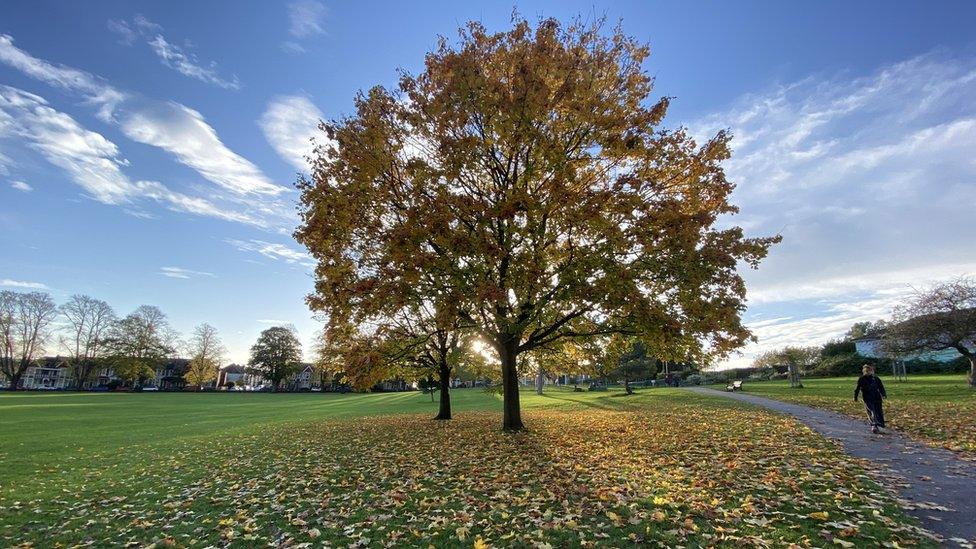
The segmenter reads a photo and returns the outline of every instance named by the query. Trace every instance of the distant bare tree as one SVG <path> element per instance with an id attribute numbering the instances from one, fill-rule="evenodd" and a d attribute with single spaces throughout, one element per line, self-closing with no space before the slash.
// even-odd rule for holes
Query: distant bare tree
<path id="1" fill-rule="evenodd" d="M 60 309 L 62 315 L 67 321 L 67 327 L 61 341 L 69 356 L 68 363 L 73 375 L 75 389 L 81 389 L 91 376 L 97 365 L 96 361 L 108 330 L 116 320 L 115 312 L 107 302 L 84 295 L 73 295 Z"/>
<path id="2" fill-rule="evenodd" d="M 753 366 L 759 368 L 769 368 L 780 366 L 786 366 L 791 388 L 803 388 L 801 377 L 802 369 L 816 363 L 820 357 L 819 347 L 802 347 L 788 346 L 782 349 L 768 351 L 759 355 L 753 362 Z"/>
<path id="3" fill-rule="evenodd" d="M 976 278 L 963 277 L 919 292 L 913 298 L 894 310 L 893 318 L 882 341 L 883 349 L 889 354 L 900 355 L 923 352 L 954 350 L 969 360 L 970 370 L 968 378 L 970 387 L 976 389 L 976 292 Z"/>
<path id="4" fill-rule="evenodd" d="M 191 359 L 186 376 L 188 382 L 201 388 L 206 384 L 214 380 L 216 376 L 226 350 L 220 339 L 216 328 L 204 322 L 195 328 L 189 344 L 189 352 Z"/>
<path id="5" fill-rule="evenodd" d="M 23 375 L 37 356 L 43 353 L 44 346 L 50 336 L 50 326 L 57 314 L 57 306 L 48 294 L 41 292 L 22 293 L 7 291 L 1 291 L 0 296 L 0 345 L 0 370 L 8 380 L 10 390 L 18 390 Z"/>

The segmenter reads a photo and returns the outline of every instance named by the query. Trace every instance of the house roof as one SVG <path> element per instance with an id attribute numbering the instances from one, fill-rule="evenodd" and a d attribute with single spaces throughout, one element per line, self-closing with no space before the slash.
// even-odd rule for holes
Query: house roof
<path id="1" fill-rule="evenodd" d="M 244 367 L 240 365 L 236 364 L 232 364 L 228 366 L 221 369 L 223 372 L 231 374 L 243 374 L 247 372 Z"/>

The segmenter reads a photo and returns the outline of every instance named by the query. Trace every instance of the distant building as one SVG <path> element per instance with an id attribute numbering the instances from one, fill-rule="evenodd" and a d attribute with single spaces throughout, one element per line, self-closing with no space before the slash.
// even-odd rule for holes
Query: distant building
<path id="1" fill-rule="evenodd" d="M 21 379 L 21 389 L 67 389 L 72 386 L 73 376 L 64 359 L 57 357 L 44 357 L 28 367 Z"/>
<path id="2" fill-rule="evenodd" d="M 299 370 L 282 382 L 282 389 L 286 390 L 295 391 L 309 390 L 320 386 L 320 380 L 313 365 L 309 363 L 302 363 Z"/>
<path id="3" fill-rule="evenodd" d="M 883 354 L 880 347 L 881 341 L 881 337 L 878 335 L 866 335 L 853 340 L 856 353 L 864 357 L 873 358 L 882 358 Z"/>
<path id="4" fill-rule="evenodd" d="M 35 361 L 25 372 L 21 380 L 20 388 L 30 390 L 56 389 L 61 390 L 75 389 L 74 373 L 67 363 L 67 359 L 60 357 L 44 357 Z M 145 387 L 155 387 L 161 390 L 180 390 L 187 384 L 184 377 L 189 361 L 185 359 L 171 359 L 164 362 L 155 368 L 153 377 L 146 380 Z M 82 389 L 88 390 L 107 386 L 118 378 L 111 367 L 95 368 L 90 379 L 85 382 Z"/>
<path id="5" fill-rule="evenodd" d="M 161 390 L 182 390 L 187 384 L 185 376 L 189 366 L 189 360 L 183 359 L 171 359 L 155 368 L 155 374 L 152 380 L 147 381 L 146 386 L 150 386 L 155 387 Z"/>
<path id="6" fill-rule="evenodd" d="M 250 385 L 248 382 L 248 374 L 246 368 L 237 364 L 232 364 L 226 367 L 222 368 L 218 371 L 216 383 L 216 388 L 224 388 L 231 384 L 236 388 L 242 389 Z"/>

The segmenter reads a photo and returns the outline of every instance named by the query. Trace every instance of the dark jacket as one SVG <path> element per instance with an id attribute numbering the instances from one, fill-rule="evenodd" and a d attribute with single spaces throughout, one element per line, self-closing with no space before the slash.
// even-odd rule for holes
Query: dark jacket
<path id="1" fill-rule="evenodd" d="M 864 401 L 879 401 L 883 398 L 887 398 L 884 386 L 880 378 L 873 374 L 868 375 L 863 375 L 858 379 L 857 386 L 854 393 L 854 399 L 856 402 L 859 393 L 863 395 Z"/>

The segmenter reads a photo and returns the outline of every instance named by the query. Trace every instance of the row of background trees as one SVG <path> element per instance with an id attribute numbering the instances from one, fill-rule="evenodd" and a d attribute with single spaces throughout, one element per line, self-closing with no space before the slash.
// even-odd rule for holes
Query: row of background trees
<path id="1" fill-rule="evenodd" d="M 891 368 L 898 363 L 906 363 L 908 369 L 917 373 L 940 372 L 968 372 L 969 387 L 976 388 L 976 278 L 961 277 L 954 280 L 917 291 L 893 310 L 890 319 L 855 323 L 842 338 L 832 340 L 819 347 L 790 346 L 765 352 L 756 357 L 753 363 L 755 374 L 771 376 L 775 368 L 785 368 L 792 387 L 802 387 L 801 377 L 805 375 L 824 376 L 857 375 L 864 364 L 874 365 L 879 372 Z M 856 352 L 855 340 L 867 336 L 879 337 L 881 357 L 864 357 Z M 934 361 L 927 357 L 926 353 L 939 353 L 949 351 L 959 354 L 958 359 L 948 362 Z"/>
<path id="2" fill-rule="evenodd" d="M 10 389 L 18 389 L 28 368 L 49 354 L 56 353 L 71 371 L 72 389 L 83 389 L 103 368 L 109 368 L 125 386 L 141 385 L 154 376 L 157 367 L 172 359 L 185 359 L 185 369 L 179 373 L 188 385 L 200 388 L 212 383 L 224 361 L 226 349 L 215 327 L 207 323 L 197 325 L 187 339 L 182 338 L 158 307 L 143 305 L 121 319 L 107 302 L 85 295 L 73 295 L 59 307 L 48 293 L 1 291 L 0 296 L 0 372 Z M 329 363 L 330 354 L 317 347 L 316 369 L 329 375 L 350 374 L 348 381 L 358 388 L 367 389 L 391 378 L 420 382 L 427 387 L 434 378 L 442 399 L 449 399 L 449 391 L 440 384 L 439 379 L 498 380 L 497 366 L 484 353 L 476 352 L 456 339 L 459 333 L 455 332 L 416 349 L 418 353 L 404 357 L 400 369 L 352 367 L 344 363 Z M 659 362 L 648 356 L 644 345 L 616 336 L 599 345 L 592 343 L 586 349 L 578 348 L 569 353 L 549 355 L 548 372 L 536 364 L 540 382 L 548 375 L 590 376 L 605 382 L 614 381 L 631 382 L 655 377 Z M 291 328 L 275 325 L 263 331 L 252 347 L 248 366 L 261 375 L 270 387 L 277 388 L 303 365 L 301 343 Z"/>
<path id="3" fill-rule="evenodd" d="M 17 390 L 28 368 L 47 353 L 58 353 L 70 369 L 74 389 L 84 388 L 102 368 L 110 368 L 118 379 L 129 385 L 141 385 L 154 376 L 156 367 L 170 359 L 183 358 L 188 360 L 183 376 L 189 385 L 201 387 L 214 381 L 226 355 L 226 349 L 215 327 L 206 322 L 196 326 L 186 340 L 170 325 L 166 316 L 157 306 L 143 305 L 121 318 L 107 302 L 85 295 L 73 295 L 59 307 L 48 293 L 0 291 L 0 372 L 10 389 Z M 249 365 L 275 387 L 299 368 L 302 359 L 301 344 L 293 330 L 286 327 L 271 327 L 262 332 L 252 349 Z"/>

